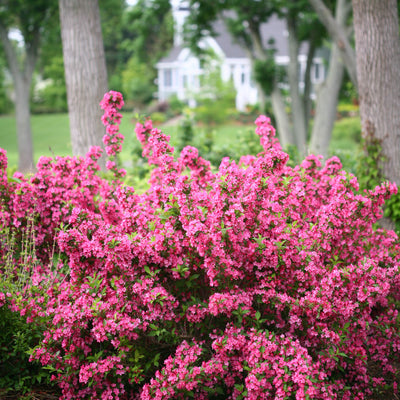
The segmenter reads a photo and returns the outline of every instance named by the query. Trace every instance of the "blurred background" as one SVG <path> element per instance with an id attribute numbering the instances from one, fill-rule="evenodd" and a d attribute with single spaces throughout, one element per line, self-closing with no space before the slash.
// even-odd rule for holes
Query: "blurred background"
<path id="1" fill-rule="evenodd" d="M 135 1 L 113 0 L 94 1 L 99 11 L 108 88 L 122 93 L 125 100 L 121 130 L 127 140 L 120 160 L 126 168 L 145 168 L 140 158 L 141 150 L 133 132 L 136 121 L 148 117 L 171 138 L 172 144 L 179 150 L 189 144 L 198 147 L 202 155 L 218 167 L 221 157 L 228 156 L 238 159 L 242 154 L 257 154 L 261 149 L 254 131 L 254 121 L 260 113 L 270 116 L 277 130 L 278 138 L 294 164 L 310 152 L 327 156 L 338 155 L 348 171 L 355 172 L 362 145 L 357 89 L 349 67 L 320 17 L 308 1 L 217 1 L 141 0 Z M 7 151 L 10 169 L 16 169 L 21 158 L 26 159 L 30 150 L 22 149 L 18 141 L 18 99 L 26 95 L 28 104 L 22 112 L 29 113 L 32 139 L 32 156 L 35 164 L 39 156 L 68 155 L 74 153 L 71 140 L 62 34 L 58 1 L 38 0 L 28 3 L 16 0 L 1 2 L 0 13 L 0 146 Z M 351 43 L 354 38 L 350 1 L 325 1 L 326 6 Z M 17 89 L 25 83 L 25 90 Z M 85 40 L 77 35 L 75 40 Z"/>

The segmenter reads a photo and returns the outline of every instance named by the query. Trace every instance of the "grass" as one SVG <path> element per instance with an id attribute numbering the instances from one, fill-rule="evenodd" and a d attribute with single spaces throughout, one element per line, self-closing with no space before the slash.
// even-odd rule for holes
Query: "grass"
<path id="1" fill-rule="evenodd" d="M 38 115 L 33 115 L 31 118 L 35 164 L 41 156 L 49 156 L 51 157 L 56 155 L 63 156 L 72 154 L 72 148 L 70 138 L 68 114 L 42 114 Z M 14 116 L 0 116 L 0 148 L 7 150 L 8 164 L 11 167 L 16 167 L 18 163 L 18 149 L 16 133 L 16 124 Z M 121 124 L 121 131 L 128 136 L 133 136 L 134 132 L 134 126 L 130 114 L 125 114 Z M 125 151 L 122 158 L 129 158 L 129 151 Z M 127 139 L 129 143 L 129 137 Z"/>
<path id="2" fill-rule="evenodd" d="M 345 170 L 349 172 L 356 173 L 356 165 L 361 137 L 361 127 L 360 118 L 358 117 L 351 117 L 343 118 L 337 121 L 336 120 L 332 134 L 332 138 L 329 149 L 330 155 L 337 155 L 340 159 Z"/>
<path id="3" fill-rule="evenodd" d="M 34 152 L 34 158 L 36 162 L 40 156 L 66 155 L 71 154 L 71 145 L 69 135 L 69 122 L 67 114 L 50 114 L 48 115 L 35 115 L 31 117 Z M 15 116 L 2 116 L 0 119 L 0 148 L 7 150 L 8 162 L 9 166 L 16 166 L 18 162 L 18 152 L 16 132 Z"/>
<path id="4" fill-rule="evenodd" d="M 71 155 L 71 146 L 69 130 L 69 120 L 67 114 L 43 114 L 41 115 L 33 115 L 31 119 L 32 125 L 34 148 L 34 158 L 36 163 L 40 156 Z M 339 156 L 345 164 L 352 164 L 346 160 L 354 159 L 360 134 L 360 123 L 358 117 L 342 118 L 336 122 L 334 129 L 330 148 L 330 152 Z M 18 153 L 15 118 L 14 116 L 0 116 L 0 148 L 7 150 L 8 162 L 9 167 L 16 167 L 18 162 Z M 233 143 L 239 135 L 247 130 L 254 130 L 254 124 L 243 126 L 229 123 L 213 129 L 213 138 L 216 146 L 228 145 Z M 136 136 L 134 132 L 135 122 L 131 113 L 124 113 L 120 129 L 125 137 L 125 145 L 121 157 L 123 163 L 128 163 L 131 158 L 130 154 L 136 140 Z M 164 133 L 171 136 L 171 143 L 174 147 L 177 143 L 178 126 L 163 126 L 158 126 Z M 206 128 L 198 127 L 195 132 L 195 136 L 204 134 Z"/>
<path id="5" fill-rule="evenodd" d="M 340 149 L 344 150 L 355 151 L 357 148 L 361 138 L 361 126 L 359 117 L 347 117 L 336 121 L 332 134 L 332 140 L 330 144 L 330 150 L 333 151 L 336 149 Z"/>

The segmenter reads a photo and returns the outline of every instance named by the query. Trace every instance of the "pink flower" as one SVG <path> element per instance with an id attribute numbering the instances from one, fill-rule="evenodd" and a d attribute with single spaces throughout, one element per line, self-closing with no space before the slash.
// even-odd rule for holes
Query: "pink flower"
<path id="1" fill-rule="evenodd" d="M 73 157 L 41 158 L 36 173 L 27 178 L 20 174 L 10 181 L 5 170 L 0 170 L 1 204 L 0 223 L 15 236 L 14 249 L 6 239 L 0 240 L 0 260 L 15 277 L 10 282 L 20 285 L 16 290 L 6 287 L 0 294 L 0 305 L 7 305 L 44 329 L 43 338 L 30 358 L 55 368 L 63 399 L 96 398 L 123 400 L 128 398 L 141 399 L 209 398 L 209 393 L 220 393 L 227 398 L 366 399 L 386 385 L 396 392 L 398 383 L 400 277 L 399 273 L 400 249 L 396 233 L 376 228 L 385 199 L 398 190 L 395 185 L 387 183 L 363 194 L 358 193 L 357 179 L 343 171 L 339 160 L 333 157 L 323 165 L 319 156 L 310 156 L 294 169 L 286 164 L 288 158 L 277 142 L 269 118 L 262 116 L 255 121 L 264 151 L 240 163 L 224 158 L 217 171 L 191 147 L 186 147 L 177 159 L 167 136 L 153 126 L 150 120 L 136 126 L 136 132 L 152 170 L 149 190 L 139 194 L 119 180 L 126 172 L 119 168 L 114 157 L 121 149 L 123 138 L 118 132 L 122 97 L 115 92 L 108 92 L 102 102 L 107 133 L 104 141 L 109 158 L 106 166 L 115 174 L 111 183 L 99 171 L 100 148 L 92 148 L 85 158 Z M 22 258 L 24 237 L 29 237 L 30 253 Z M 0 165 L 6 165 L 5 153 L 0 150 Z M 379 371 L 368 366 L 380 365 Z"/>

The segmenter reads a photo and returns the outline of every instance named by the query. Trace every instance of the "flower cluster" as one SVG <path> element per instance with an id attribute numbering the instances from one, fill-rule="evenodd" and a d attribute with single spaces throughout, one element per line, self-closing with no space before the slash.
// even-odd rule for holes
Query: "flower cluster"
<path id="1" fill-rule="evenodd" d="M 102 121 L 106 128 L 106 134 L 103 139 L 103 142 L 106 147 L 106 152 L 109 158 L 106 164 L 107 169 L 112 171 L 117 179 L 124 177 L 126 174 L 126 170 L 122 169 L 118 169 L 116 161 L 117 155 L 122 151 L 122 147 L 124 136 L 118 131 L 122 116 L 118 111 L 123 107 L 124 103 L 121 93 L 113 91 L 106 93 L 100 103 L 101 108 L 105 111 L 102 117 Z"/>
<path id="2" fill-rule="evenodd" d="M 143 154 L 153 167 L 149 190 L 141 194 L 124 185 L 111 185 L 97 175 L 98 150 L 94 149 L 86 158 L 42 159 L 33 178 L 7 181 L 5 154 L 0 152 L 1 222 L 23 227 L 29 213 L 36 212 L 36 249 L 40 261 L 35 270 L 35 286 L 27 284 L 21 299 L 13 305 L 33 323 L 45 324 L 44 338 L 31 357 L 53 368 L 65 399 L 206 399 L 211 397 L 229 399 L 367 399 L 385 389 L 386 398 L 394 397 L 400 377 L 399 360 L 400 344 L 398 304 L 400 299 L 399 242 L 394 232 L 376 228 L 385 200 L 398 189 L 388 182 L 360 195 L 356 178 L 343 170 L 337 158 L 329 159 L 323 166 L 319 157 L 309 156 L 295 169 L 286 165 L 288 158 L 274 138 L 274 130 L 268 118 L 261 116 L 256 123 L 264 151 L 240 164 L 225 158 L 215 172 L 193 147 L 186 147 L 176 159 L 168 138 L 148 121 L 136 126 L 136 133 L 143 146 Z M 48 250 L 51 243 L 58 257 L 49 264 Z M 106 96 L 105 104 L 114 104 L 120 97 Z M 112 106 L 108 107 L 106 122 L 113 120 Z"/>

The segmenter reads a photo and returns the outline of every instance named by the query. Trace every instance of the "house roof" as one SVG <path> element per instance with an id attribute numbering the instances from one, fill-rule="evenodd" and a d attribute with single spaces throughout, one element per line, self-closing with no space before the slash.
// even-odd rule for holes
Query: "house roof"
<path id="1" fill-rule="evenodd" d="M 173 62 L 177 60 L 180 53 L 183 49 L 182 45 L 178 45 L 180 46 L 174 46 L 171 50 L 168 55 L 162 58 L 159 62 L 163 62 L 167 63 L 169 62 Z"/>
<path id="2" fill-rule="evenodd" d="M 276 50 L 275 57 L 285 57 L 289 56 L 287 35 L 286 22 L 276 16 L 272 16 L 268 21 L 262 25 L 261 30 L 262 38 L 264 46 L 268 48 L 268 43 L 272 38 L 274 42 L 273 46 Z M 248 58 L 246 51 L 239 43 L 237 43 L 229 32 L 223 20 L 217 20 L 213 26 L 215 33 L 214 39 L 217 43 L 225 55 L 226 58 Z M 184 46 L 180 45 L 178 46 L 174 46 L 168 55 L 160 60 L 159 63 L 170 62 L 177 61 L 178 57 Z M 307 46 L 304 42 L 300 48 L 299 54 L 306 54 Z"/>
<path id="3" fill-rule="evenodd" d="M 223 20 L 219 20 L 214 23 L 213 27 L 216 34 L 214 38 L 227 58 L 247 58 L 246 50 L 237 43 L 229 32 Z"/>

